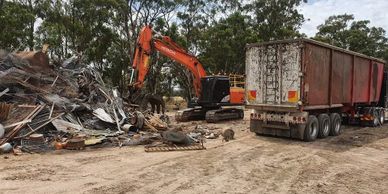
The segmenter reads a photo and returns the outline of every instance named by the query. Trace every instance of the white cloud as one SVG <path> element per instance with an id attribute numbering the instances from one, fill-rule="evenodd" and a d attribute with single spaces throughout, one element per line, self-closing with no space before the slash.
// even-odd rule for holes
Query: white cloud
<path id="1" fill-rule="evenodd" d="M 302 13 L 306 20 L 301 29 L 301 32 L 306 33 L 309 37 L 314 36 L 317 31 L 317 26 L 323 23 L 329 16 L 334 15 L 345 14 L 345 13 L 354 15 L 356 20 L 370 20 L 372 26 L 382 27 L 388 32 L 388 0 L 310 0 L 310 2 L 306 4 L 302 4 L 299 8 L 300 13 Z"/>

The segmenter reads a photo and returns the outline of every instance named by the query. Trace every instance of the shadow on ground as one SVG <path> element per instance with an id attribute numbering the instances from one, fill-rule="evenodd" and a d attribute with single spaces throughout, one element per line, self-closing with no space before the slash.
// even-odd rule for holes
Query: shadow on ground
<path id="1" fill-rule="evenodd" d="M 266 136 L 261 135 L 256 137 L 270 142 L 291 145 L 298 145 L 307 146 L 311 148 L 322 149 L 328 150 L 336 152 L 342 152 L 347 151 L 354 148 L 368 146 L 373 143 L 379 140 L 383 139 L 388 138 L 388 125 L 384 125 L 380 127 L 369 127 L 347 126 L 343 126 L 343 131 L 341 135 L 337 136 L 330 136 L 326 138 L 322 139 L 318 139 L 313 142 L 306 142 L 296 139 L 286 138 L 282 137 Z M 382 146 L 373 145 L 374 148 L 378 149 L 382 149 L 387 148 Z"/>

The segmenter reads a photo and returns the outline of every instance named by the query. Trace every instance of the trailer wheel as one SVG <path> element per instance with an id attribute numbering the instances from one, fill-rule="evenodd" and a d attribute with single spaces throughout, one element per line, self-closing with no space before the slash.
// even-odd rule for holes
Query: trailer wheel
<path id="1" fill-rule="evenodd" d="M 319 123 L 317 117 L 313 115 L 310 115 L 308 118 L 308 119 L 304 133 L 304 141 L 309 141 L 307 142 L 313 141 L 317 138 L 319 129 Z"/>
<path id="2" fill-rule="evenodd" d="M 341 116 L 337 113 L 333 113 L 331 114 L 330 115 L 331 126 L 330 129 L 330 135 L 333 136 L 339 136 L 337 135 L 341 134 Z"/>
<path id="3" fill-rule="evenodd" d="M 330 131 L 330 117 L 326 114 L 320 114 L 318 117 L 319 126 L 319 130 L 318 137 L 323 138 L 327 137 L 329 135 Z"/>
<path id="4" fill-rule="evenodd" d="M 384 110 L 382 108 L 379 112 L 379 122 L 382 126 L 384 124 L 385 116 Z"/>

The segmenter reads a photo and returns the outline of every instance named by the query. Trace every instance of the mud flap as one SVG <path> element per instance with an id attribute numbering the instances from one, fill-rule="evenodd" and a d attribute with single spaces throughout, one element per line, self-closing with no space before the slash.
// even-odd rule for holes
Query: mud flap
<path id="1" fill-rule="evenodd" d="M 251 120 L 250 123 L 250 129 L 253 133 L 254 132 L 259 135 L 263 135 L 278 136 L 281 134 L 278 132 L 276 132 L 280 130 L 272 128 L 264 127 L 263 128 L 264 123 L 261 121 L 255 120 Z M 284 129 L 280 129 L 283 130 L 284 132 Z"/>
<path id="2" fill-rule="evenodd" d="M 298 139 L 303 140 L 304 134 L 305 124 L 301 125 L 294 125 L 290 126 L 290 129 L 280 129 L 264 127 L 262 126 L 264 125 L 262 121 L 255 120 L 251 120 L 250 123 L 250 131 L 255 133 L 259 135 L 268 135 L 273 136 L 286 137 Z"/>
<path id="3" fill-rule="evenodd" d="M 255 120 L 251 120 L 250 123 L 250 129 L 253 133 L 254 132 L 259 135 L 266 135 L 275 136 L 290 137 L 290 131 L 287 129 L 278 129 L 274 128 L 264 127 L 264 123 L 261 121 Z"/>
<path id="4" fill-rule="evenodd" d="M 291 138 L 293 138 L 303 140 L 304 138 L 304 133 L 306 125 L 305 124 L 301 124 L 299 125 L 292 125 L 290 130 L 291 132 Z"/>

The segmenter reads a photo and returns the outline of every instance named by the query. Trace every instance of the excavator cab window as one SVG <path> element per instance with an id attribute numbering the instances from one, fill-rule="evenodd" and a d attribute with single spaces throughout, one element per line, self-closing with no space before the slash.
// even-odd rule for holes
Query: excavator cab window
<path id="1" fill-rule="evenodd" d="M 229 96 L 230 92 L 230 86 L 229 77 L 225 76 L 207 76 L 201 79 L 202 89 L 201 95 L 199 99 L 199 104 L 204 105 L 212 105 L 216 104 L 221 103 L 226 96 Z M 227 103 L 229 102 L 224 102 Z"/>

